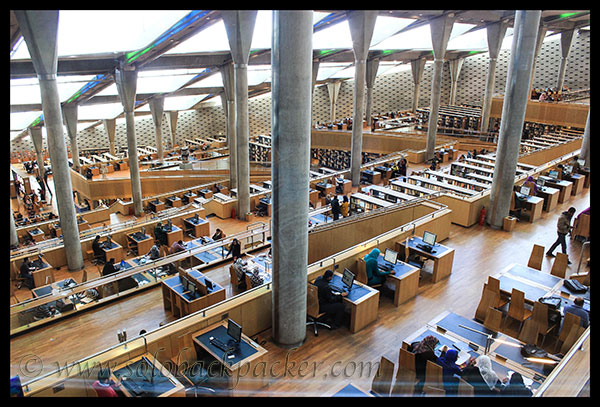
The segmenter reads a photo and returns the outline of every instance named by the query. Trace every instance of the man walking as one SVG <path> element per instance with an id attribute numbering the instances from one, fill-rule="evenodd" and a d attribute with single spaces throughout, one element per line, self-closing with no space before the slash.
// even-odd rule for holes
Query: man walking
<path id="1" fill-rule="evenodd" d="M 576 211 L 575 207 L 571 207 L 566 211 L 562 212 L 558 219 L 557 224 L 557 231 L 558 237 L 557 239 L 546 253 L 547 256 L 554 257 L 553 251 L 557 248 L 559 244 L 561 245 L 562 253 L 567 254 L 566 236 L 572 228 L 570 225 L 571 220 Z M 569 260 L 567 264 L 572 264 Z"/>

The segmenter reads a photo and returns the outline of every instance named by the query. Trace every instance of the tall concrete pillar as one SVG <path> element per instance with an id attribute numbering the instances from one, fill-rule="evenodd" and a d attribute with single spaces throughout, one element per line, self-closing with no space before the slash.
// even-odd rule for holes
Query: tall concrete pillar
<path id="1" fill-rule="evenodd" d="M 318 75 L 318 73 L 320 65 L 320 61 L 315 59 L 312 63 L 312 71 L 311 90 L 311 104 L 312 102 L 312 95 L 314 94 L 314 90 L 316 83 Z"/>
<path id="2" fill-rule="evenodd" d="M 220 70 L 224 87 L 224 94 L 225 104 L 223 104 L 224 110 L 226 112 L 227 128 L 227 138 L 229 154 L 230 188 L 237 188 L 237 160 L 236 125 L 235 87 L 234 69 L 233 63 L 229 63 L 223 66 L 222 66 Z"/>
<path id="3" fill-rule="evenodd" d="M 236 111 L 236 154 L 237 176 L 237 194 L 238 202 L 237 215 L 239 219 L 246 220 L 246 214 L 250 211 L 249 168 L 249 136 L 247 67 L 251 42 L 257 14 L 256 10 L 225 10 L 221 12 L 226 29 L 234 66 L 235 97 Z"/>
<path id="4" fill-rule="evenodd" d="M 306 318 L 308 247 L 308 227 L 307 220 L 309 204 L 308 198 L 309 186 L 311 116 L 312 58 L 312 11 L 288 10 L 273 10 L 272 59 L 272 162 L 273 202 L 272 231 L 273 277 L 272 310 L 272 329 L 274 341 L 281 346 L 290 348 L 302 345 L 306 336 Z"/>
<path id="5" fill-rule="evenodd" d="M 30 136 L 34 145 L 34 148 L 36 152 L 36 161 L 38 165 L 38 174 L 41 179 L 43 179 L 45 171 L 44 164 L 43 151 L 42 126 L 37 126 L 35 127 L 30 127 L 29 130 Z"/>
<path id="6" fill-rule="evenodd" d="M 15 10 L 15 14 L 32 59 L 33 64 L 38 77 L 41 94 L 42 107 L 47 134 L 48 149 L 50 157 L 57 205 L 63 236 L 68 271 L 77 271 L 82 269 L 84 265 L 73 197 L 71 178 L 66 145 L 63 130 L 62 116 L 56 76 L 57 72 L 57 49 L 58 11 L 38 10 L 33 11 Z"/>
<path id="7" fill-rule="evenodd" d="M 18 238 L 16 230 L 16 226 L 13 214 L 13 212 L 11 204 L 9 204 L 10 214 L 9 234 L 10 246 L 11 248 L 15 247 L 15 249 L 18 245 Z"/>
<path id="8" fill-rule="evenodd" d="M 458 58 L 449 61 L 450 70 L 451 78 L 451 89 L 449 99 L 449 105 L 456 105 L 456 97 L 458 85 L 458 79 L 464 62 L 464 58 Z"/>
<path id="9" fill-rule="evenodd" d="M 170 147 L 174 148 L 177 144 L 176 137 L 176 132 L 178 117 L 178 111 L 169 111 L 169 127 L 171 135 L 172 142 L 172 146 Z"/>
<path id="10" fill-rule="evenodd" d="M 535 51 L 536 38 L 541 14 L 540 10 L 528 11 L 518 10 L 515 15 L 514 32 L 509 64 L 496 155 L 496 164 L 494 170 L 487 221 L 492 228 L 498 229 L 503 227 L 503 220 L 508 215 L 513 192 L 516 169 L 527 103 L 530 93 L 529 84 Z"/>
<path id="11" fill-rule="evenodd" d="M 330 102 L 330 121 L 335 123 L 336 117 L 336 106 L 340 88 L 342 82 L 336 81 L 334 82 L 327 82 L 327 86 Z"/>
<path id="12" fill-rule="evenodd" d="M 365 115 L 367 126 L 371 128 L 372 121 L 371 117 L 373 108 L 373 89 L 377 74 L 379 63 L 379 59 L 372 59 L 367 61 L 366 68 L 366 77 L 367 95 Z"/>
<path id="13" fill-rule="evenodd" d="M 588 109 L 588 114 L 581 147 L 580 150 L 579 158 L 585 161 L 584 167 L 590 167 L 591 163 L 590 148 L 590 125 L 591 109 L 591 105 L 589 111 Z"/>
<path id="14" fill-rule="evenodd" d="M 164 148 L 162 138 L 162 124 L 164 109 L 164 96 L 152 98 L 149 102 L 155 128 L 157 151 L 158 159 L 161 164 L 164 160 Z"/>
<path id="15" fill-rule="evenodd" d="M 548 27 L 541 22 L 540 23 L 536 40 L 534 59 L 532 69 L 529 85 L 530 92 L 534 84 L 534 80 L 535 72 L 536 61 L 540 51 L 543 44 L 543 41 L 547 32 Z"/>
<path id="16" fill-rule="evenodd" d="M 137 80 L 137 72 L 133 66 L 126 66 L 116 69 L 115 74 L 115 80 L 122 105 L 123 105 L 126 122 L 127 144 L 132 195 L 135 216 L 138 217 L 143 213 L 141 184 L 139 166 L 136 135 L 135 131 L 134 110 Z"/>
<path id="17" fill-rule="evenodd" d="M 116 153 L 115 137 L 116 131 L 116 119 L 112 118 L 114 119 L 104 119 L 103 122 L 104 128 L 107 134 L 109 142 L 109 152 L 111 155 L 115 155 Z"/>
<path id="18" fill-rule="evenodd" d="M 426 148 L 426 160 L 432 159 L 434 154 L 437 130 L 437 124 L 441 95 L 441 88 L 444 59 L 448 42 L 452 29 L 455 18 L 453 13 L 430 20 L 430 26 L 432 39 L 434 59 L 434 65 L 431 89 L 431 96 L 430 111 L 428 125 L 428 134 Z"/>
<path id="19" fill-rule="evenodd" d="M 488 64 L 488 68 L 486 84 L 482 107 L 482 118 L 480 124 L 480 131 L 488 131 L 491 105 L 495 83 L 495 74 L 498 56 L 501 48 L 502 42 L 505 36 L 508 25 L 506 21 L 501 21 L 490 25 L 486 28 L 487 32 L 488 52 L 489 57 Z"/>
<path id="20" fill-rule="evenodd" d="M 558 74 L 557 87 L 558 91 L 562 92 L 562 88 L 563 88 L 566 69 L 568 57 L 573 40 L 575 29 L 564 31 L 561 34 L 561 42 L 560 40 L 561 48 L 561 60 Z"/>
<path id="21" fill-rule="evenodd" d="M 364 103 L 366 75 L 366 61 L 377 16 L 377 10 L 355 10 L 348 13 L 348 22 L 353 43 L 353 49 L 355 61 L 355 76 L 354 87 L 353 110 L 352 136 L 351 143 L 351 178 L 353 186 L 360 186 L 360 169 L 362 162 L 362 146 Z"/>
<path id="22" fill-rule="evenodd" d="M 420 91 L 420 85 L 424 70 L 426 59 L 424 58 L 420 58 L 415 60 L 411 60 L 411 68 L 413 79 L 414 87 L 413 97 L 412 112 L 416 114 L 418 108 Z"/>
<path id="23" fill-rule="evenodd" d="M 79 152 L 77 140 L 77 127 L 78 105 L 75 103 L 71 103 L 63 106 L 62 109 L 63 119 L 67 130 L 67 134 L 69 138 L 71 150 L 72 159 L 73 163 L 73 169 L 78 172 L 80 168 L 79 156 Z"/>

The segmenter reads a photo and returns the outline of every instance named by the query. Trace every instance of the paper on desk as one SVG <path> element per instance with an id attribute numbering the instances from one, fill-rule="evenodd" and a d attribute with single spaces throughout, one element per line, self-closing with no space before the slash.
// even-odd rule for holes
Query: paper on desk
<path id="1" fill-rule="evenodd" d="M 459 366 L 468 361 L 471 355 L 466 351 L 462 350 L 460 352 L 459 350 L 457 361 L 454 363 Z"/>

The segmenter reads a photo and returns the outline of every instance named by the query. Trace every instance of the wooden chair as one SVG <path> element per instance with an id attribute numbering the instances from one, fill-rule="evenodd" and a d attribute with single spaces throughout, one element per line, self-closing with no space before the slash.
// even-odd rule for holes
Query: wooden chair
<path id="1" fill-rule="evenodd" d="M 371 393 L 377 396 L 382 396 L 386 397 L 390 395 L 392 385 L 393 375 L 395 368 L 394 363 L 392 362 L 384 356 L 382 356 L 380 362 L 377 372 L 372 382 L 371 389 Z"/>
<path id="2" fill-rule="evenodd" d="M 445 393 L 443 382 L 443 376 L 442 367 L 435 363 L 428 360 L 426 364 L 426 370 L 424 388 L 424 392 L 428 395 L 433 395 L 436 393 L 438 393 L 437 390 L 441 390 Z M 430 391 L 427 390 L 430 389 Z"/>
<path id="3" fill-rule="evenodd" d="M 549 309 L 547 305 L 538 301 L 534 304 L 531 319 L 537 324 L 538 328 L 538 335 L 542 335 L 542 342 L 540 346 L 544 347 L 543 346 L 547 335 L 556 328 L 559 324 L 549 324 Z"/>
<path id="4" fill-rule="evenodd" d="M 566 278 L 566 272 L 568 264 L 568 254 L 557 253 L 554 261 L 552 267 L 550 274 L 560 278 Z"/>
<path id="5" fill-rule="evenodd" d="M 491 307 L 489 307 L 486 314 L 483 325 L 487 328 L 496 332 L 500 332 L 502 327 L 503 315 L 501 311 Z"/>
<path id="6" fill-rule="evenodd" d="M 525 308 L 524 292 L 513 288 L 509 305 L 507 316 L 519 322 L 519 332 L 524 321 L 530 317 L 532 313 L 529 309 Z"/>
<path id="7" fill-rule="evenodd" d="M 495 292 L 497 292 L 499 297 L 498 302 L 495 306 L 495 308 L 501 309 L 502 308 L 507 304 L 509 303 L 509 298 L 503 295 L 502 294 L 500 290 L 500 280 L 494 277 L 490 276 L 489 275 L 487 283 L 487 287 Z"/>
<path id="8" fill-rule="evenodd" d="M 416 372 L 415 363 L 415 354 L 411 352 L 410 352 L 405 348 L 400 348 L 398 362 L 399 369 L 401 368 L 410 370 L 414 372 Z"/>
<path id="9" fill-rule="evenodd" d="M 458 396 L 461 397 L 474 397 L 474 388 L 467 382 L 461 378 L 459 378 L 458 381 Z"/>
<path id="10" fill-rule="evenodd" d="M 484 286 L 481 299 L 475 313 L 475 319 L 481 322 L 485 320 L 488 312 L 489 308 L 494 308 L 498 303 L 500 294 L 491 289 L 489 289 L 487 285 L 484 284 Z"/>
<path id="11" fill-rule="evenodd" d="M 545 251 L 545 250 L 544 246 L 539 246 L 541 245 L 534 244 L 528 263 L 528 267 L 530 267 L 541 271 L 542 269 L 542 262 L 544 257 Z"/>
<path id="12" fill-rule="evenodd" d="M 578 324 L 576 325 L 572 325 L 560 349 L 560 354 L 565 355 L 573 346 L 577 340 L 583 333 L 585 330 L 585 328 Z"/>
<path id="13" fill-rule="evenodd" d="M 391 395 L 397 397 L 411 397 L 414 395 L 414 391 L 416 380 L 416 374 L 414 370 L 408 369 L 402 366 L 398 366 L 398 371 L 396 375 L 396 380 L 393 387 Z"/>
<path id="14" fill-rule="evenodd" d="M 444 389 L 426 385 L 423 389 L 426 397 L 443 397 L 447 394 L 446 393 Z"/>
<path id="15" fill-rule="evenodd" d="M 537 345 L 539 330 L 539 326 L 533 318 L 528 318 L 524 323 L 520 333 L 519 334 L 518 339 L 523 342 L 527 344 L 533 344 Z"/>
<path id="16" fill-rule="evenodd" d="M 363 284 L 367 284 L 368 280 L 368 277 L 366 271 L 366 264 L 365 260 L 361 257 L 360 256 L 357 260 L 357 274 L 355 280 Z"/>
<path id="17" fill-rule="evenodd" d="M 565 312 L 561 329 L 556 344 L 556 350 L 560 349 L 559 348 L 559 344 L 564 343 L 572 328 L 572 326 L 580 326 L 581 322 L 581 318 L 575 315 L 568 312 Z"/>
<path id="18" fill-rule="evenodd" d="M 86 269 L 84 269 L 82 274 L 82 278 L 81 283 L 83 283 L 87 282 L 88 278 L 88 274 Z"/>
<path id="19" fill-rule="evenodd" d="M 307 286 L 307 313 L 309 320 L 306 325 L 313 325 L 314 329 L 314 335 L 318 337 L 318 333 L 317 326 L 319 325 L 331 329 L 331 326 L 319 321 L 319 319 L 325 316 L 325 313 L 319 311 L 318 293 L 318 287 L 314 285 L 309 283 Z"/>

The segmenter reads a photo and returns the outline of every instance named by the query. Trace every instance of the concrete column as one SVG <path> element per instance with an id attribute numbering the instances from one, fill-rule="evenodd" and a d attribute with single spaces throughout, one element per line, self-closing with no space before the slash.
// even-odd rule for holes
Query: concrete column
<path id="1" fill-rule="evenodd" d="M 441 95 L 441 87 L 444 59 L 448 42 L 452 29 L 455 18 L 453 13 L 448 14 L 430 21 L 434 59 L 434 66 L 431 90 L 431 98 L 429 119 L 428 126 L 428 134 L 426 148 L 426 160 L 432 159 L 434 154 L 437 130 L 437 124 Z"/>
<path id="2" fill-rule="evenodd" d="M 9 229 L 10 247 L 15 249 L 18 245 L 18 238 L 16 230 L 16 226 L 11 205 L 12 204 L 9 204 L 10 214 L 10 220 Z"/>
<path id="3" fill-rule="evenodd" d="M 116 153 L 115 137 L 116 131 L 116 119 L 104 119 L 103 122 L 104 127 L 106 132 L 107 132 L 109 143 L 109 152 L 111 155 L 115 155 Z"/>
<path id="4" fill-rule="evenodd" d="M 320 65 L 320 61 L 315 59 L 312 63 L 312 72 L 311 91 L 311 104 L 312 102 L 312 95 L 314 94 L 314 90 L 316 83 L 318 75 L 318 73 Z"/>
<path id="5" fill-rule="evenodd" d="M 161 96 L 150 99 L 149 103 L 155 127 L 156 138 L 157 152 L 159 162 L 162 163 L 164 162 L 164 150 L 162 138 L 162 122 L 164 110 L 164 98 L 165 97 Z"/>
<path id="6" fill-rule="evenodd" d="M 273 260 L 272 329 L 274 341 L 281 346 L 290 348 L 302 345 L 306 336 L 306 317 L 308 250 L 308 227 L 307 220 L 309 204 L 308 198 L 309 186 L 311 111 L 312 63 L 312 11 L 288 10 L 281 11 L 273 10 L 273 29 L 271 62 L 272 70 L 272 165 L 273 198 L 272 235 Z"/>
<path id="7" fill-rule="evenodd" d="M 221 68 L 220 70 L 224 87 L 224 98 L 226 102 L 223 109 L 226 111 L 227 127 L 227 137 L 229 153 L 230 188 L 237 188 L 237 159 L 236 127 L 236 117 L 234 67 L 232 63 L 228 63 Z"/>
<path id="8" fill-rule="evenodd" d="M 169 111 L 169 126 L 171 134 L 172 140 L 172 149 L 173 147 L 174 149 L 177 144 L 176 139 L 176 132 L 178 116 L 179 111 Z"/>
<path id="9" fill-rule="evenodd" d="M 63 236 L 68 271 L 77 271 L 82 269 L 84 265 L 75 210 L 67 151 L 63 130 L 62 116 L 56 76 L 57 72 L 57 47 L 58 11 L 34 11 L 14 10 L 39 80 L 44 121 L 47 131 L 48 150 L 50 155 L 56 199 Z"/>
<path id="10" fill-rule="evenodd" d="M 355 61 L 355 78 L 354 87 L 353 110 L 352 136 L 351 143 L 351 178 L 353 186 L 360 186 L 360 169 L 362 162 L 362 142 L 363 128 L 362 124 L 364 111 L 364 102 L 366 75 L 366 61 L 377 15 L 377 10 L 355 10 L 348 13 L 348 22 L 353 43 L 353 49 Z"/>
<path id="11" fill-rule="evenodd" d="M 127 66 L 116 69 L 115 74 L 115 80 L 120 98 L 123 105 L 126 122 L 127 144 L 132 196 L 135 217 L 139 217 L 143 213 L 141 184 L 137 146 L 135 131 L 134 110 L 137 79 L 137 71 L 132 67 Z"/>
<path id="12" fill-rule="evenodd" d="M 36 159 L 38 166 L 38 173 L 39 177 L 43 179 L 45 171 L 44 165 L 43 152 L 43 148 L 42 129 L 40 125 L 35 127 L 29 127 L 30 136 L 34 145 L 36 152 Z"/>
<path id="13" fill-rule="evenodd" d="M 373 89 L 377 74 L 379 63 L 379 59 L 372 59 L 367 61 L 366 68 L 366 77 L 367 95 L 365 115 L 367 126 L 371 128 L 372 121 L 371 117 L 373 108 Z"/>
<path id="14" fill-rule="evenodd" d="M 489 59 L 488 64 L 488 69 L 485 92 L 482 107 L 482 118 L 480 124 L 480 131 L 489 131 L 489 119 L 495 82 L 495 74 L 498 55 L 500 51 L 503 39 L 504 39 L 508 25 L 506 21 L 502 21 L 491 25 L 486 28 L 487 32 L 488 50 Z"/>
<path id="15" fill-rule="evenodd" d="M 464 62 L 464 58 L 458 58 L 449 61 L 450 70 L 451 78 L 451 88 L 449 100 L 449 105 L 456 105 L 456 98 L 458 83 L 458 79 Z"/>
<path id="16" fill-rule="evenodd" d="M 538 56 L 540 51 L 543 44 L 543 40 L 547 32 L 547 27 L 541 22 L 539 27 L 536 41 L 534 58 L 531 75 L 529 85 L 530 93 L 534 83 L 535 69 L 537 56 Z"/>
<path id="17" fill-rule="evenodd" d="M 584 166 L 589 168 L 591 164 L 590 147 L 590 125 L 591 109 L 591 105 L 589 111 L 588 109 L 588 114 L 584 131 L 582 143 L 580 150 L 579 158 L 585 160 Z"/>
<path id="18" fill-rule="evenodd" d="M 540 10 L 528 11 L 517 10 L 515 16 L 514 33 L 507 76 L 506 86 L 496 153 L 496 164 L 494 170 L 487 221 L 492 228 L 498 229 L 503 227 L 503 220 L 508 215 L 513 192 L 515 175 L 526 108 L 530 93 L 529 84 L 535 51 L 536 38 L 541 14 Z"/>
<path id="19" fill-rule="evenodd" d="M 341 82 L 337 81 L 335 82 L 327 82 L 327 86 L 330 102 L 330 121 L 333 122 L 336 120 L 336 105 L 339 92 L 341 86 Z"/>
<path id="20" fill-rule="evenodd" d="M 78 105 L 74 103 L 70 103 L 63 106 L 62 108 L 63 118 L 66 126 L 67 132 L 70 142 L 73 165 L 73 169 L 78 172 L 80 168 L 78 143 L 76 138 L 77 134 L 77 127 Z"/>
<path id="21" fill-rule="evenodd" d="M 421 59 L 411 60 L 411 67 L 413 79 L 413 82 L 415 86 L 413 94 L 412 112 L 416 114 L 418 107 L 420 91 L 420 85 L 424 70 L 426 59 L 424 58 L 419 58 Z"/>
<path id="22" fill-rule="evenodd" d="M 238 200 L 237 217 L 242 220 L 246 220 L 246 214 L 250 211 L 249 170 L 249 135 L 248 100 L 247 67 L 252 36 L 257 14 L 256 10 L 221 11 L 227 34 L 234 64 L 235 97 L 236 111 L 236 154 L 237 176 L 237 196 Z"/>
<path id="23" fill-rule="evenodd" d="M 561 60 L 558 74 L 557 87 L 558 91 L 562 92 L 568 57 L 573 40 L 575 29 L 570 29 L 572 30 L 565 31 L 561 33 L 561 42 L 560 40 L 561 48 Z"/>

